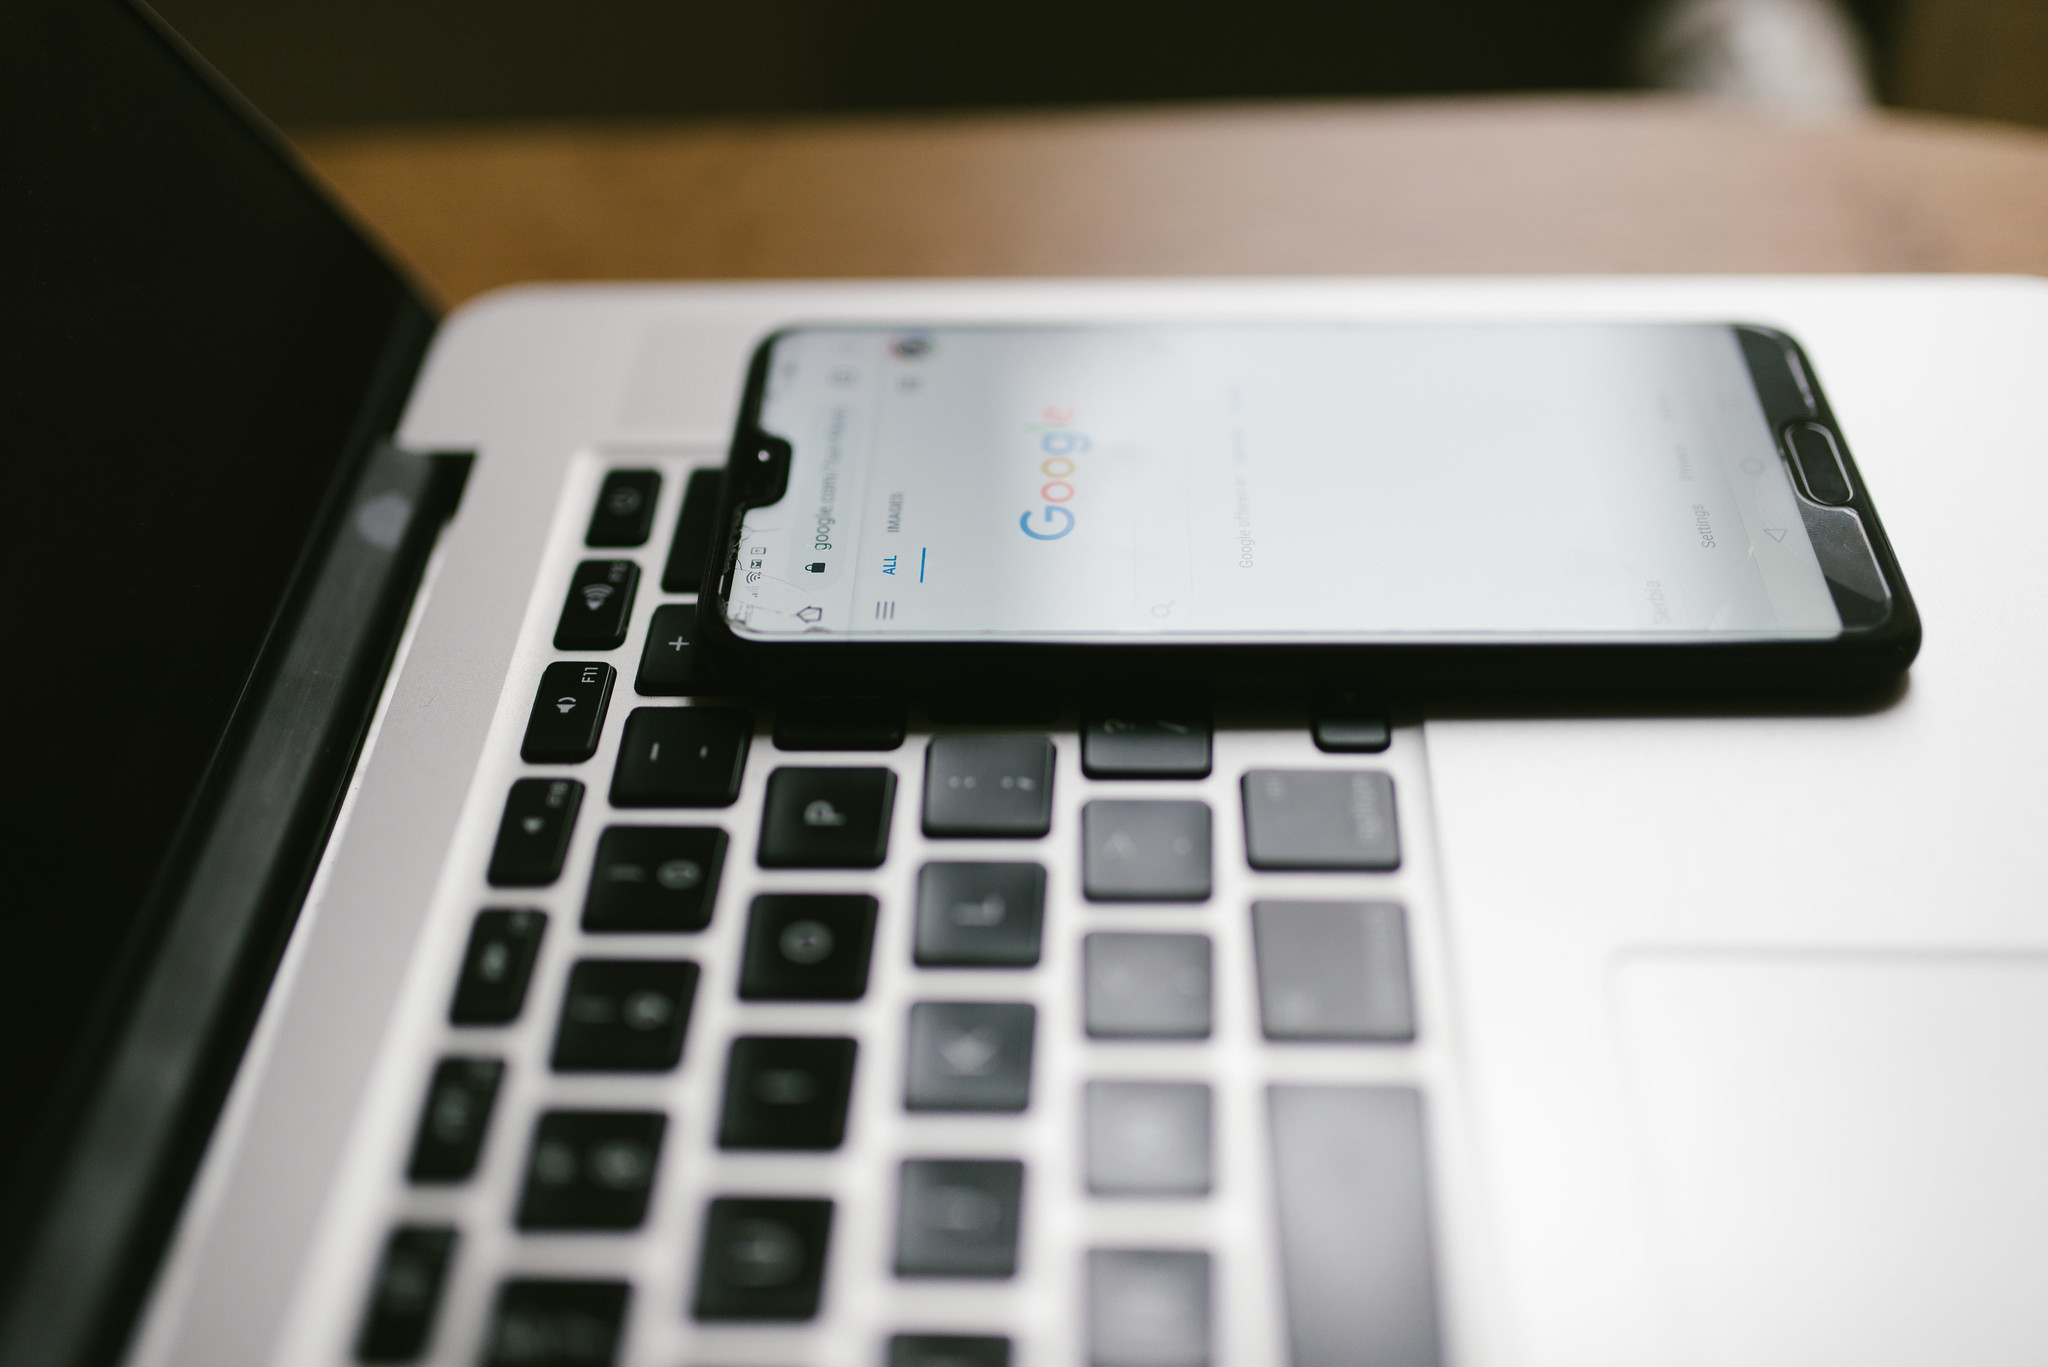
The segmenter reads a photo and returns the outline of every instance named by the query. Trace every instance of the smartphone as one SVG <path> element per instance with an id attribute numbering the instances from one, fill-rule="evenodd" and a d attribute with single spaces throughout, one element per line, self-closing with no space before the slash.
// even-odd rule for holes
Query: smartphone
<path id="1" fill-rule="evenodd" d="M 1876 511 L 1806 356 L 1783 332 L 1738 323 L 1171 323 L 1131 325 L 799 326 L 760 342 L 744 390 L 699 627 L 706 658 L 740 682 L 773 688 L 948 685 L 975 678 L 1017 684 L 1201 684 L 1230 687 L 1808 689 L 1882 685 L 1907 667 L 1919 646 L 1920 623 Z"/>

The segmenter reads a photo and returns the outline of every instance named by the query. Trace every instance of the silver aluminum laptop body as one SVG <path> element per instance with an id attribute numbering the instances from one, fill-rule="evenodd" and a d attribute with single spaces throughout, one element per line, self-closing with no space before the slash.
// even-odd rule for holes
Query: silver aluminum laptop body
<path id="1" fill-rule="evenodd" d="M 397 1227 L 450 1231 L 420 1362 L 579 1361 L 603 1306 L 546 1300 L 550 1284 L 625 1286 L 615 1360 L 626 1364 L 883 1363 L 895 1334 L 1006 1336 L 1016 1363 L 2036 1363 L 2048 1355 L 2048 898 L 2048 729 L 2036 696 L 2048 662 L 2036 510 L 2048 500 L 2048 441 L 2035 409 L 2048 363 L 2048 288 L 2025 279 L 987 282 L 526 288 L 483 298 L 443 325 L 397 432 L 401 448 L 475 452 L 467 488 L 436 549 L 348 797 L 128 1355 L 137 1365 L 355 1362 Z M 684 701 L 634 690 L 655 609 L 690 600 L 659 585 L 689 472 L 720 461 L 744 360 L 761 334 L 791 320 L 1294 318 L 1755 319 L 1802 339 L 1881 502 L 1926 622 L 1926 647 L 1895 700 L 1850 714 L 1400 718 L 1382 754 L 1324 754 L 1300 717 L 1219 718 L 1206 778 L 1091 777 L 1071 701 L 1050 722 L 953 723 L 914 710 L 899 748 L 862 752 L 785 750 L 758 700 L 733 804 L 678 812 L 615 808 L 608 792 L 630 712 Z M 1269 1040 L 1253 903 L 1402 907 L 1413 1039 Z M 1247 863 L 1244 775 L 1299 770 L 1391 776 L 1402 856 L 1392 871 L 1264 872 Z M 844 1142 L 795 1154 L 718 1146 L 731 1041 L 795 1033 L 858 1042 Z M 720 828 L 728 843 L 707 926 L 687 933 L 598 933 L 579 924 L 602 829 L 631 822 Z M 1034 861 L 1046 872 L 1039 962 L 1012 969 L 919 966 L 913 944 L 920 867 L 944 859 Z M 678 1063 L 657 1071 L 577 1073 L 554 1066 L 580 960 L 693 962 L 698 967 Z M 739 999 L 754 897 L 865 894 L 879 907 L 864 995 L 828 1003 Z M 1206 900 L 1130 906 L 1084 899 L 1083 805 L 1131 799 L 1207 806 L 1215 877 Z M 666 1130 L 640 1149 L 642 1216 L 612 1232 L 526 1228 L 547 1111 L 659 1114 Z M 767 869 L 756 858 L 771 773 L 795 767 L 888 770 L 894 790 L 885 858 L 857 872 Z M 1048 833 L 1019 840 L 926 835 L 928 740 L 990 733 L 1051 739 Z M 1208 1088 L 1207 1191 L 1091 1193 L 1094 1082 Z M 913 1112 L 919 1003 L 1030 1005 L 1037 1039 L 1021 1111 Z M 1212 1004 L 1207 1036 L 1164 1041 L 1089 1032 L 1089 935 L 1206 940 Z M 951 1162 L 963 1239 L 991 1165 L 1022 1163 L 1009 1275 L 968 1275 L 909 1246 L 906 1160 Z M 499 1026 L 451 1025 L 450 999 L 483 908 L 538 910 L 548 918 L 518 1017 Z M 439 1184 L 407 1179 L 437 1063 L 451 1057 L 502 1064 L 473 1176 Z M 485 878 L 512 783 L 534 775 L 584 784 L 561 875 L 546 887 L 495 888 Z M 526 764 L 520 742 L 546 665 L 587 655 L 618 673 L 595 756 L 572 764 Z M 577 563 L 599 555 L 639 566 L 624 646 L 560 652 L 549 641 Z M 810 1317 L 749 1319 L 792 1274 L 775 1262 L 789 1202 L 831 1202 Z M 601 481 L 618 468 L 660 472 L 650 539 L 623 551 L 583 545 Z M 706 1233 L 716 1201 L 766 1223 L 714 1250 Z M 507 1311 L 507 1283 L 544 1287 Z M 713 1257 L 740 1259 L 707 1291 Z"/>

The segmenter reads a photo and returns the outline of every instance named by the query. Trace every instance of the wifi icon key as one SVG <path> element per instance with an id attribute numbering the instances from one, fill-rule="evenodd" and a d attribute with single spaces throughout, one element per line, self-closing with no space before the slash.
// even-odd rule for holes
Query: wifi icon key
<path id="1" fill-rule="evenodd" d="M 616 648 L 625 641 L 640 570 L 634 560 L 585 560 L 576 567 L 559 619 L 553 643 L 562 650 L 606 650 Z"/>

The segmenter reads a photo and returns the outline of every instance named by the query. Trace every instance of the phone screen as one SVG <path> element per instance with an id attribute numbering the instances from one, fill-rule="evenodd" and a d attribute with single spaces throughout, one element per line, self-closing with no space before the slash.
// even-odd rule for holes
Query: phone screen
<path id="1" fill-rule="evenodd" d="M 1166 325 L 796 329 L 773 339 L 756 426 L 790 444 L 789 480 L 780 501 L 744 513 L 726 611 L 734 631 L 751 639 L 1072 642 L 1131 637 L 1188 643 L 1614 642 L 1835 637 L 1843 627 L 1733 326 L 1726 325 Z"/>

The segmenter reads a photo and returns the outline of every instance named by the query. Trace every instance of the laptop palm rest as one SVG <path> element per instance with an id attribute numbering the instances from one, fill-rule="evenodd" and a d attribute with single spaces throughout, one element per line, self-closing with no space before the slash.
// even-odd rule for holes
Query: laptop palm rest
<path id="1" fill-rule="evenodd" d="M 2048 1162 L 2048 956 L 1675 953 L 1622 957 L 1612 975 L 1628 1084 L 1646 1158 L 1654 1249 L 1664 1262 L 1677 1343 L 1690 1345 L 1698 1362 L 1769 1364 L 1969 1362 L 1977 1366 L 2048 1362 Z"/>

